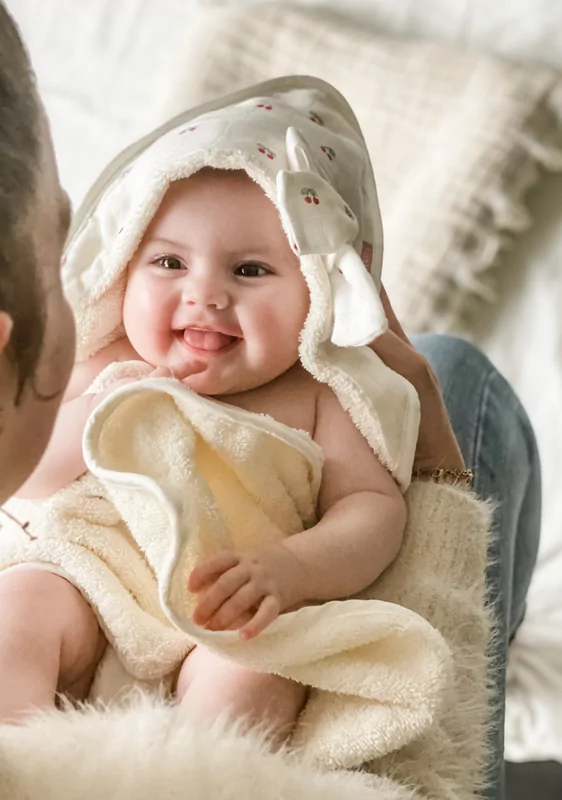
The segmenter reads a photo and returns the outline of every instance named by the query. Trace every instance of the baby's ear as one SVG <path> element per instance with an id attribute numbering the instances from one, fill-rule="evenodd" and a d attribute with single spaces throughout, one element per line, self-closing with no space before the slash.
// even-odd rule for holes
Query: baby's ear
<path id="1" fill-rule="evenodd" d="M 9 341 L 13 327 L 13 319 L 6 311 L 0 311 L 0 354 L 3 353 Z"/>

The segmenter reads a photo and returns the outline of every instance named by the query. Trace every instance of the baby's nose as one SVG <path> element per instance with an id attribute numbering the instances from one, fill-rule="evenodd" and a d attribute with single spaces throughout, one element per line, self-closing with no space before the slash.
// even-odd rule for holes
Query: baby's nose
<path id="1" fill-rule="evenodd" d="M 202 308 L 214 308 L 220 311 L 228 306 L 229 302 L 228 292 L 223 288 L 219 286 L 191 285 L 183 292 L 183 300 L 186 305 Z"/>
<path id="2" fill-rule="evenodd" d="M 189 306 L 204 308 L 213 308 L 217 310 L 224 310 L 229 304 L 229 296 L 227 290 L 217 282 L 211 281 L 202 281 L 194 280 L 184 289 L 183 296 L 183 302 Z"/>

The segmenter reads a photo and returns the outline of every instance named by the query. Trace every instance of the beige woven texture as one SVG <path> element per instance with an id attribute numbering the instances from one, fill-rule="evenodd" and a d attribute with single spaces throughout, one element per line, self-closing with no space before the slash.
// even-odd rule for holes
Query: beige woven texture
<path id="1" fill-rule="evenodd" d="M 186 32 L 185 49 L 178 60 L 172 60 L 159 81 L 161 113 L 164 117 L 241 87 L 286 74 L 311 74 L 329 81 L 346 96 L 361 123 L 371 155 L 379 189 L 385 234 L 384 280 L 399 317 L 410 331 L 446 330 L 471 317 L 471 306 L 480 297 L 493 298 L 493 267 L 503 246 L 531 222 L 523 204 L 526 191 L 539 175 L 539 167 L 562 170 L 562 77 L 553 69 L 535 65 L 518 65 L 492 56 L 414 40 L 397 40 L 357 27 L 328 13 L 271 3 L 211 13 Z"/>

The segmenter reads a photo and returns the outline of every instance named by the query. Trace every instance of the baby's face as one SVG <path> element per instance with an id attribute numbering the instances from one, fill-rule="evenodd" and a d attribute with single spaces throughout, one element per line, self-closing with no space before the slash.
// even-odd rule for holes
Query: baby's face
<path id="1" fill-rule="evenodd" d="M 297 258 L 290 248 L 276 209 L 263 192 L 244 172 L 204 170 L 188 179 L 173 182 L 129 266 L 129 274 L 124 303 L 124 323 L 127 336 L 141 358 L 154 366 L 193 367 L 195 373 L 184 382 L 200 394 L 223 395 L 249 390 L 269 382 L 288 370 L 298 360 L 298 341 L 309 307 L 309 293 Z"/>

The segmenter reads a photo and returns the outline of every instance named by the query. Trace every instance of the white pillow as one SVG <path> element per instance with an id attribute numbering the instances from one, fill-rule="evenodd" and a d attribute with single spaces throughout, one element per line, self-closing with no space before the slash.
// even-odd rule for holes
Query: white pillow
<path id="1" fill-rule="evenodd" d="M 534 60 L 562 68 L 562 5 L 554 0 L 496 0 L 492 3 L 487 0 L 467 0 L 463 2 L 452 2 L 448 0 L 347 0 L 293 0 L 298 5 L 311 8 L 320 7 L 332 10 L 348 18 L 377 29 L 400 36 L 421 36 L 434 40 L 473 47 L 519 59 Z M 199 0 L 202 7 L 229 7 L 253 4 L 256 0 Z"/>

